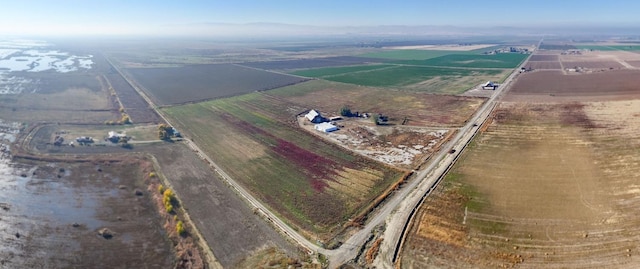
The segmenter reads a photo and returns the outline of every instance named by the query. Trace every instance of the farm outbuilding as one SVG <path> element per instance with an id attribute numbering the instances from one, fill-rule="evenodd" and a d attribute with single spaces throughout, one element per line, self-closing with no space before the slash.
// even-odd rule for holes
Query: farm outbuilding
<path id="1" fill-rule="evenodd" d="M 120 141 L 120 139 L 126 137 L 126 134 L 120 133 L 118 133 L 114 131 L 109 131 L 108 134 L 107 139 L 114 143 L 116 143 Z"/>
<path id="2" fill-rule="evenodd" d="M 495 90 L 498 86 L 498 84 L 495 84 L 495 83 L 491 81 L 487 81 L 486 83 L 482 84 L 482 89 L 487 90 Z"/>
<path id="3" fill-rule="evenodd" d="M 332 132 L 338 130 L 338 127 L 332 124 L 327 122 L 322 122 L 324 123 L 316 124 L 314 128 L 319 131 L 326 132 L 324 133 Z"/>
<path id="4" fill-rule="evenodd" d="M 321 115 L 318 111 L 311 109 L 305 116 L 310 122 L 315 123 L 320 123 L 324 121 L 323 117 Z"/>

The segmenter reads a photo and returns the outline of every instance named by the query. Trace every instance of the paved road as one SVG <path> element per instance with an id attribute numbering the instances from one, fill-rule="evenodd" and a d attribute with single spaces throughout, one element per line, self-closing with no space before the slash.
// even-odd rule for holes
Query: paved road
<path id="1" fill-rule="evenodd" d="M 332 250 L 323 249 L 302 236 L 280 219 L 225 172 L 194 143 L 188 139 L 184 140 L 187 145 L 212 166 L 221 177 L 227 183 L 258 212 L 274 225 L 278 230 L 305 249 L 310 253 L 316 252 L 321 253 L 329 258 L 330 268 L 334 268 L 354 258 L 359 250 L 371 233 L 374 228 L 389 219 L 388 228 L 385 232 L 383 244 L 377 262 L 383 268 L 393 268 L 394 251 L 404 232 L 404 223 L 412 216 L 411 212 L 415 209 L 430 190 L 436 187 L 439 180 L 459 156 L 460 151 L 469 143 L 477 131 L 481 123 L 486 120 L 497 103 L 497 99 L 510 87 L 511 82 L 520 70 L 515 70 L 472 118 L 443 149 L 436 156 L 426 168 L 416 173 L 416 178 L 402 188 L 399 192 L 392 196 L 376 214 L 370 218 L 365 226 L 353 235 L 339 248 Z M 171 123 L 157 108 L 150 98 L 127 77 L 107 57 L 107 60 L 148 103 L 164 121 L 171 125 Z M 448 148 L 451 144 L 456 153 L 450 154 Z"/>
<path id="2" fill-rule="evenodd" d="M 438 153 L 429 166 L 418 172 L 415 179 L 410 186 L 406 187 L 400 196 L 405 199 L 400 203 L 396 203 L 396 210 L 388 219 L 387 228 L 383 236 L 384 240 L 381 245 L 380 252 L 374 264 L 381 268 L 394 268 L 397 252 L 404 240 L 405 229 L 407 224 L 412 221 L 416 211 L 425 199 L 437 186 L 440 181 L 446 174 L 460 156 L 461 152 L 471 141 L 482 125 L 489 117 L 501 97 L 511 87 L 513 80 L 519 75 L 519 69 L 515 69 L 512 73 L 498 88 L 494 93 L 447 145 L 442 151 Z M 525 65 L 531 56 L 530 54 L 521 65 Z M 541 39 L 536 48 L 538 48 L 542 41 Z M 455 150 L 453 154 L 448 149 Z"/>

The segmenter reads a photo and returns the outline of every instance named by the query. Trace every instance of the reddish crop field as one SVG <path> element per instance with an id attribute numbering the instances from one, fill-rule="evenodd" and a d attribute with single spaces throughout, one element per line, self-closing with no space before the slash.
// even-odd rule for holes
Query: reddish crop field
<path id="1" fill-rule="evenodd" d="M 258 91 L 268 90 L 294 84 L 309 80 L 305 78 L 253 69 L 232 64 L 206 64 L 204 65 L 189 65 L 181 67 L 151 68 L 131 68 L 127 70 L 132 76 L 153 99 L 157 103 L 163 105 L 171 105 L 195 102 L 224 97 L 228 97 Z"/>
<path id="2" fill-rule="evenodd" d="M 564 101 L 587 101 L 620 100 L 640 97 L 640 70 L 611 70 L 613 71 L 598 72 L 583 74 L 574 74 L 566 75 L 559 71 L 543 71 L 527 73 L 519 78 L 513 86 L 505 99 L 509 101 L 541 101 L 545 102 Z"/>

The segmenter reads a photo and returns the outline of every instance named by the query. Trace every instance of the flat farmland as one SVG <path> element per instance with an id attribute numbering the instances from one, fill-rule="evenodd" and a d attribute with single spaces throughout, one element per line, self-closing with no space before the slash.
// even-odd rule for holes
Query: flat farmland
<path id="1" fill-rule="evenodd" d="M 444 68 L 438 67 L 409 66 L 398 66 L 358 72 L 347 73 L 339 75 L 334 75 L 324 78 L 332 81 L 366 86 L 381 87 L 399 87 L 410 86 L 421 83 L 415 87 L 410 87 L 411 89 L 419 91 L 447 93 L 460 93 L 466 90 L 473 85 L 458 85 L 455 87 L 448 87 L 445 85 L 440 85 L 433 87 L 429 87 L 429 80 L 453 80 L 466 77 L 476 77 L 476 83 L 479 83 L 484 79 L 480 77 L 491 77 L 500 80 L 504 70 L 474 69 Z"/>
<path id="2" fill-rule="evenodd" d="M 51 71 L 43 72 L 12 72 L 10 80 L 21 78 L 22 82 L 7 94 L 0 94 L 0 114 L 3 120 L 30 122 L 92 123 L 102 123 L 106 120 L 112 120 L 119 117 L 118 109 L 111 104 L 107 88 L 103 86 L 97 73 L 93 71 L 76 71 L 65 73 L 58 73 Z"/>
<path id="3" fill-rule="evenodd" d="M 451 54 L 424 60 L 416 60 L 398 61 L 397 63 L 410 65 L 429 66 L 452 67 L 481 68 L 515 68 L 527 58 L 529 54 L 509 53 L 500 53 L 489 55 L 477 54 Z"/>
<path id="4" fill-rule="evenodd" d="M 505 97 L 505 100 L 512 101 L 534 101 L 549 102 L 572 101 L 591 101 L 614 100 L 637 98 L 640 96 L 640 88 L 637 86 L 640 82 L 640 70 L 616 70 L 601 72 L 597 72 L 586 74 L 576 74 L 566 75 L 559 71 L 548 71 L 542 70 L 537 72 L 526 73 L 517 80 L 511 89 L 509 95 Z"/>
<path id="5" fill-rule="evenodd" d="M 112 88 L 126 112 L 134 123 L 159 123 L 163 121 L 160 118 L 144 99 L 129 83 L 126 79 L 119 74 L 103 56 L 99 55 L 95 56 L 94 60 L 99 67 L 102 73 L 102 82 L 104 87 Z M 119 105 L 117 101 L 113 100 L 116 111 L 119 109 Z M 116 120 L 120 118 L 119 115 Z"/>
<path id="6" fill-rule="evenodd" d="M 99 90 L 97 92 L 87 88 L 69 88 L 67 89 L 49 93 L 29 92 L 25 92 L 13 95 L 4 95 L 0 100 L 0 113 L 4 120 L 27 122 L 49 122 L 72 123 L 86 123 L 100 124 L 107 120 L 113 120 L 120 116 L 116 109 L 111 106 L 107 92 Z"/>
<path id="7" fill-rule="evenodd" d="M 394 66 L 392 65 L 360 65 L 358 66 L 337 67 L 327 68 L 309 69 L 292 72 L 292 74 L 300 76 L 320 78 L 330 76 L 340 75 L 348 73 L 367 71 L 375 70 Z"/>
<path id="8" fill-rule="evenodd" d="M 576 47 L 580 49 L 596 50 L 603 51 L 613 51 L 618 50 L 635 51 L 640 50 L 640 45 L 636 44 L 632 44 L 628 45 L 577 45 Z"/>
<path id="9" fill-rule="evenodd" d="M 355 154 L 315 136 L 299 128 L 295 116 L 305 108 L 262 93 L 253 93 L 241 96 L 163 109 L 168 116 L 176 120 L 176 125 L 204 149 L 223 169 L 281 216 L 311 238 L 317 237 L 324 242 L 330 241 L 347 221 L 366 207 L 389 186 L 401 178 L 404 171 L 389 167 Z"/>
<path id="10" fill-rule="evenodd" d="M 180 67 L 154 68 L 131 68 L 126 70 L 154 99 L 160 105 L 172 105 L 206 100 L 215 98 L 226 97 L 258 91 L 268 90 L 305 81 L 304 78 L 269 72 L 249 68 L 231 64 L 213 64 L 209 65 L 188 65 Z"/>
<path id="11" fill-rule="evenodd" d="M 567 50 L 577 49 L 579 48 L 574 45 L 570 44 L 555 44 L 551 43 L 547 44 L 548 43 L 542 43 L 539 48 L 539 49 L 544 50 Z"/>
<path id="12" fill-rule="evenodd" d="M 543 55 L 532 55 L 529 61 L 557 61 L 559 60 L 559 56 L 557 55 L 547 55 L 541 54 Z"/>
<path id="13" fill-rule="evenodd" d="M 167 178 L 178 195 L 184 208 L 188 210 L 189 214 L 201 235 L 211 249 L 215 257 L 224 268 L 243 268 L 238 264 L 266 248 L 275 248 L 282 251 L 295 258 L 299 255 L 295 246 L 288 242 L 275 230 L 259 216 L 254 214 L 244 201 L 230 188 L 224 183 L 210 167 L 185 145 L 177 143 L 170 143 L 160 146 L 156 146 L 149 150 L 157 159 L 160 166 L 160 170 Z"/>
<path id="14" fill-rule="evenodd" d="M 375 58 L 360 57 L 352 56 L 338 56 L 334 57 L 318 58 L 287 60 L 273 61 L 251 62 L 239 63 L 239 65 L 266 70 L 291 70 L 315 68 L 332 67 L 341 66 L 360 65 L 370 63 L 380 63 L 387 62 L 387 60 Z"/>
<path id="15" fill-rule="evenodd" d="M 425 60 L 429 59 L 443 56 L 453 54 L 465 53 L 465 52 L 446 50 L 411 50 L 407 49 L 405 50 L 387 50 L 378 52 L 374 52 L 361 55 L 360 56 L 364 57 L 385 59 L 396 60 Z"/>
<path id="16" fill-rule="evenodd" d="M 105 80 L 112 86 L 126 112 L 134 123 L 159 123 L 163 121 L 160 118 L 144 99 L 129 83 L 126 79 L 122 77 L 119 73 L 113 71 L 104 76 Z"/>
<path id="17" fill-rule="evenodd" d="M 554 69 L 561 70 L 562 66 L 560 62 L 558 61 L 530 61 L 526 64 L 525 68 L 529 69 L 529 68 L 534 70 L 545 69 Z"/>
<path id="18" fill-rule="evenodd" d="M 640 201 L 640 154 L 637 150 L 640 124 L 640 104 L 636 100 L 586 103 L 539 104 L 504 103 L 496 110 L 491 124 L 471 145 L 434 195 L 425 202 L 406 242 L 402 256 L 402 268 L 424 268 L 428 267 L 455 268 L 469 267 L 478 268 L 512 267 L 535 268 L 632 268 L 640 262 L 640 243 L 632 238 L 640 237 L 640 219 L 637 211 Z"/>
<path id="19" fill-rule="evenodd" d="M 319 80 L 316 80 L 269 91 L 268 94 L 295 104 L 302 108 L 314 108 L 328 115 L 338 115 L 341 106 L 348 105 L 354 111 L 374 113 L 382 113 L 389 116 L 393 124 L 401 124 L 404 118 L 408 118 L 407 125 L 425 127 L 429 126 L 452 127 L 461 126 L 486 99 L 481 98 L 431 94 L 401 91 L 394 91 L 385 89 L 353 86 L 353 85 Z"/>
<path id="20" fill-rule="evenodd" d="M 626 61 L 626 62 L 634 67 L 639 68 L 640 68 L 640 60 L 630 60 Z"/>
<path id="21" fill-rule="evenodd" d="M 617 61 L 562 61 L 562 65 L 566 68 L 573 68 L 600 69 L 621 69 L 625 67 L 622 64 Z"/>

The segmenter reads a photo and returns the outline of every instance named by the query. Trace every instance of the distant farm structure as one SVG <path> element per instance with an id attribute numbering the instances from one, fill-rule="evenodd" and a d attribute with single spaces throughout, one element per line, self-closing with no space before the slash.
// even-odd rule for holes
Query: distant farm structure
<path id="1" fill-rule="evenodd" d="M 493 90 L 497 89 L 499 85 L 491 81 L 488 81 L 480 86 L 484 90 Z"/>

